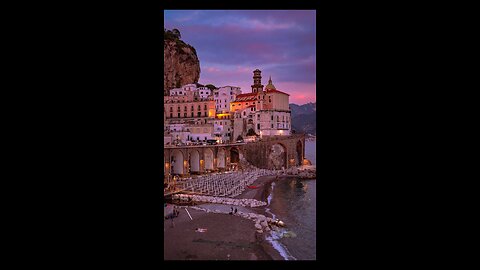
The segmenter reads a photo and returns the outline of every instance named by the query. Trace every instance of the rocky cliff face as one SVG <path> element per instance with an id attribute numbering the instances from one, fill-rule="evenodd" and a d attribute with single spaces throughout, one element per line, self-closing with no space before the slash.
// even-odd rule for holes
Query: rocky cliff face
<path id="1" fill-rule="evenodd" d="M 174 88 L 180 87 L 186 84 L 197 83 L 200 75 L 200 63 L 194 48 L 180 40 L 174 40 L 164 39 L 164 92 Z"/>

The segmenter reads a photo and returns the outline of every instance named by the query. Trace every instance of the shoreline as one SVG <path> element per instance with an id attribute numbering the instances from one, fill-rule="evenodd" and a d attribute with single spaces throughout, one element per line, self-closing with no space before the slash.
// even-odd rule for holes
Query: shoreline
<path id="1" fill-rule="evenodd" d="M 185 210 L 181 209 L 181 215 L 174 219 L 175 227 L 171 228 L 171 220 L 164 220 L 164 260 L 285 260 L 280 253 L 267 238 L 270 234 L 270 232 L 259 233 L 255 230 L 254 223 L 250 220 L 234 215 L 214 213 L 209 213 L 187 207 L 188 211 L 194 220 L 190 219 Z M 274 175 L 261 176 L 251 184 L 259 187 L 255 189 L 247 189 L 234 199 L 253 199 L 269 203 L 267 199 L 271 192 L 271 183 L 284 177 L 283 175 L 278 177 Z M 270 216 L 270 214 L 266 212 L 268 205 L 254 208 L 247 207 L 249 212 Z M 197 227 L 208 229 L 206 233 L 194 232 Z M 216 204 L 205 203 L 204 205 L 215 207 Z M 226 207 L 230 208 L 232 206 L 226 205 L 222 205 Z"/>

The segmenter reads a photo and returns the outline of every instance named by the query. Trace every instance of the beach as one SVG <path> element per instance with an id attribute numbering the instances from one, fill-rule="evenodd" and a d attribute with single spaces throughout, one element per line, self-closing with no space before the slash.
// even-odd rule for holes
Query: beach
<path id="1" fill-rule="evenodd" d="M 180 214 L 175 220 L 173 228 L 171 220 L 164 220 L 164 260 L 283 260 L 282 256 L 273 247 L 265 238 L 266 234 L 261 234 L 256 232 L 253 221 L 239 216 L 225 214 L 209 213 L 187 207 L 192 218 L 191 220 L 184 208 L 179 208 Z M 271 188 L 271 182 L 275 180 L 275 176 L 264 176 L 258 178 L 252 185 L 259 188 L 246 190 L 235 198 L 240 199 L 246 198 L 260 200 L 266 202 Z M 239 211 L 243 211 L 261 214 L 265 214 L 265 207 L 247 208 L 241 207 L 237 207 Z M 196 206 L 209 207 L 212 209 L 221 209 L 229 211 L 230 206 L 224 205 L 198 205 Z M 207 229 L 205 232 L 196 232 L 197 228 Z"/>

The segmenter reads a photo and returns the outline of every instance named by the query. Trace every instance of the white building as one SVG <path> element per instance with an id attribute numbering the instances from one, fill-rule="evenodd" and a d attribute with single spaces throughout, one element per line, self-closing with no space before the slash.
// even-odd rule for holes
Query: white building
<path id="1" fill-rule="evenodd" d="M 233 129 L 232 120 L 228 117 L 223 117 L 219 116 L 221 117 L 215 119 L 214 122 L 214 136 L 219 142 L 220 143 L 227 143 L 231 141 L 231 137 L 233 133 Z"/>
<path id="2" fill-rule="evenodd" d="M 215 105 L 217 113 L 225 113 L 230 111 L 230 102 L 234 101 L 235 100 L 237 95 L 241 94 L 241 90 L 240 87 L 228 86 L 224 86 L 219 88 L 214 91 L 214 95 Z"/>
<path id="3" fill-rule="evenodd" d="M 182 88 L 175 88 L 170 90 L 170 96 L 183 96 L 187 95 L 187 90 L 186 90 Z"/>
<path id="4" fill-rule="evenodd" d="M 205 87 L 200 87 L 195 90 L 196 91 L 198 91 L 198 97 L 200 97 L 202 99 L 207 99 L 212 93 L 212 92 L 209 88 Z"/>
<path id="5" fill-rule="evenodd" d="M 261 136 L 282 136 L 291 134 L 291 115 L 289 105 L 289 94 L 276 89 L 270 77 L 268 84 L 265 88 L 261 83 L 261 70 L 254 70 L 254 82 L 251 93 L 237 95 L 236 99 L 231 102 L 231 111 L 235 112 L 234 123 L 234 137 L 240 136 L 244 137 L 251 128 L 257 134 Z"/>

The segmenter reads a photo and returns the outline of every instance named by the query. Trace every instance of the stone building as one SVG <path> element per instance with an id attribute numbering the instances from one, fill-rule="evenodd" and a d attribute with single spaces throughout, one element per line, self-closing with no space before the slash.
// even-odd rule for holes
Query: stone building
<path id="1" fill-rule="evenodd" d="M 230 111 L 235 112 L 234 121 L 234 137 L 240 136 L 244 137 L 251 128 L 258 136 L 282 136 L 291 134 L 291 112 L 289 106 L 289 94 L 276 89 L 270 77 L 268 85 L 264 88 L 261 82 L 261 71 L 257 69 L 253 72 L 254 74 L 253 78 L 254 82 L 251 93 L 237 95 L 236 99 L 230 104 Z M 235 130 L 237 128 L 242 130 Z"/>
<path id="2" fill-rule="evenodd" d="M 215 104 L 211 90 L 207 88 L 197 88 L 195 84 L 189 84 L 180 88 L 170 89 L 170 96 L 164 96 L 164 119 L 165 123 L 164 132 L 165 136 L 170 138 L 164 138 L 164 143 L 176 144 L 180 143 L 184 144 L 195 141 L 205 141 L 213 138 L 214 119 L 216 118 Z"/>

